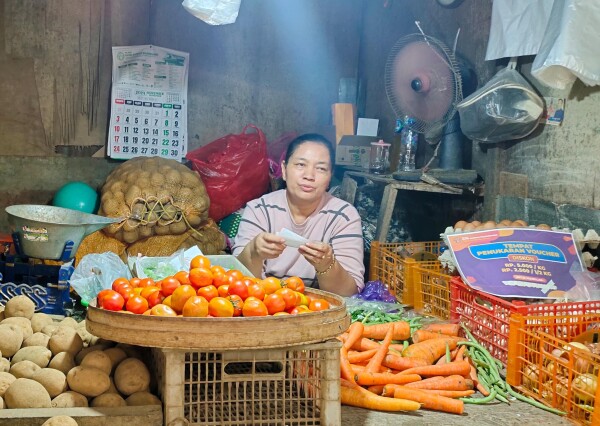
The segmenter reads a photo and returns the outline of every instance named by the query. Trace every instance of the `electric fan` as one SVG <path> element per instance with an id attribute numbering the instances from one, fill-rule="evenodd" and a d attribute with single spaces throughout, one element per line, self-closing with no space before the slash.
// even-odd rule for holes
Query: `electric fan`
<path id="1" fill-rule="evenodd" d="M 436 154 L 439 150 L 439 169 L 403 171 L 399 170 L 393 174 L 395 179 L 412 181 L 425 180 L 432 177 L 444 183 L 470 183 L 476 181 L 477 175 L 475 171 L 462 169 L 462 152 L 464 137 L 460 131 L 459 116 L 456 112 L 456 104 L 462 100 L 462 80 L 459 64 L 454 55 L 442 42 L 432 37 L 416 33 L 401 38 L 393 47 L 387 61 L 385 69 L 385 86 L 387 95 L 394 112 L 410 130 L 425 135 L 427 140 L 439 140 Z"/>

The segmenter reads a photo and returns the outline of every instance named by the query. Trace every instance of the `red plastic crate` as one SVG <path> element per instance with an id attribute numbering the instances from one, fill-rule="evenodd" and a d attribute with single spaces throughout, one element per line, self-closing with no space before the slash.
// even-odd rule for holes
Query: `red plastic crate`
<path id="1" fill-rule="evenodd" d="M 476 339 L 487 348 L 494 357 L 498 359 L 506 366 L 508 357 L 508 345 L 511 314 L 518 313 L 526 317 L 530 315 L 541 316 L 551 316 L 580 315 L 590 313 L 600 312 L 600 301 L 556 303 L 550 304 L 529 304 L 519 301 L 513 302 L 473 289 L 464 283 L 460 277 L 454 277 L 451 281 L 451 306 L 450 319 L 459 321 L 466 325 Z M 567 326 L 553 330 L 542 330 L 562 338 L 568 337 L 570 331 Z M 541 324 L 539 328 L 544 328 Z"/>

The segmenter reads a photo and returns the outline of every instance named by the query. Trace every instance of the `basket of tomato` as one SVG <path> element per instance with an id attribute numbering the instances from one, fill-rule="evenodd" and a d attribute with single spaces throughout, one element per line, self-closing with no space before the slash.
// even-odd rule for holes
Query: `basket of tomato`
<path id="1" fill-rule="evenodd" d="M 233 256 L 197 256 L 190 262 L 190 269 L 156 281 L 151 278 L 118 278 L 112 284 L 112 288 L 101 291 L 88 308 L 86 324 L 88 331 L 97 336 L 120 342 L 151 347 L 192 348 L 219 350 L 263 347 L 267 348 L 321 342 L 336 336 L 345 330 L 350 322 L 343 299 L 334 294 L 306 287 L 300 277 L 292 277 L 282 280 L 272 277 L 261 279 L 251 276 Z"/>

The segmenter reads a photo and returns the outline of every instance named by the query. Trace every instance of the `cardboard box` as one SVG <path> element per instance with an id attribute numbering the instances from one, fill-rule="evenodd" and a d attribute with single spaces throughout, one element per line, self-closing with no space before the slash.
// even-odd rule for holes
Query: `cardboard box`
<path id="1" fill-rule="evenodd" d="M 355 125 L 356 109 L 354 104 L 346 103 L 337 103 L 332 105 L 332 113 L 333 123 L 335 127 L 336 139 L 335 141 L 338 145 L 344 135 L 355 135 Z"/>
<path id="2" fill-rule="evenodd" d="M 379 138 L 368 136 L 346 135 L 341 138 L 340 142 L 336 148 L 336 165 L 345 166 L 351 166 L 363 168 L 367 170 L 369 169 L 371 142 L 377 142 Z"/>

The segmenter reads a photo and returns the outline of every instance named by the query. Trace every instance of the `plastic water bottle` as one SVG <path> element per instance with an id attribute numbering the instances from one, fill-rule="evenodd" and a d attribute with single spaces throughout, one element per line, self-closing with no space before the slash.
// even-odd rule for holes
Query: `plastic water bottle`
<path id="1" fill-rule="evenodd" d="M 416 169 L 416 154 L 418 139 L 418 133 L 408 127 L 416 122 L 414 119 L 406 116 L 403 121 L 403 126 L 401 132 L 401 137 L 400 156 L 398 166 L 398 171 L 411 171 Z"/>

